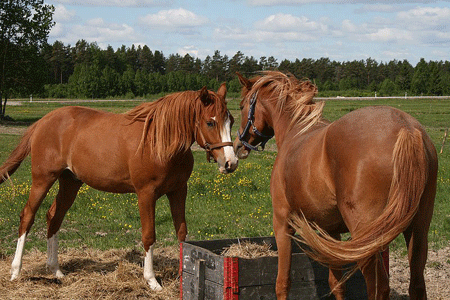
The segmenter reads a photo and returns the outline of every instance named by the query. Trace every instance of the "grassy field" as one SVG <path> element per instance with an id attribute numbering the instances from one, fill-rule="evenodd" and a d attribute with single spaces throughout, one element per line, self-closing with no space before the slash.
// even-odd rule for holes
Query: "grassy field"
<path id="1" fill-rule="evenodd" d="M 276 154 L 276 147 L 273 140 L 269 142 L 268 150 L 262 153 L 252 153 L 249 159 L 240 161 L 237 171 L 230 175 L 219 175 L 216 165 L 207 163 L 204 151 L 194 151 L 195 163 L 194 171 L 189 183 L 186 212 L 189 232 L 188 239 L 197 240 L 272 235 L 272 214 L 269 188 L 270 174 Z M 65 248 L 84 247 L 102 249 L 140 247 L 140 223 L 136 196 L 132 194 L 112 194 L 100 192 L 83 185 L 73 206 L 68 213 L 60 230 L 60 246 Z M 326 103 L 324 117 L 330 120 L 334 120 L 347 113 L 360 107 L 371 105 L 390 105 L 408 112 L 424 124 L 439 153 L 445 129 L 450 126 L 450 100 L 419 100 L 381 99 L 373 101 L 330 100 Z M 12 255 L 15 250 L 19 220 L 19 214 L 26 202 L 30 186 L 30 162 L 29 157 L 13 177 L 13 186 L 8 182 L 0 186 L 0 255 Z M 446 143 L 443 153 L 439 155 L 438 193 L 436 199 L 435 212 L 429 236 L 433 246 L 437 248 L 448 245 L 450 238 L 450 138 Z M 35 121 L 51 110 L 67 104 L 34 101 L 20 106 L 7 106 L 7 114 L 18 122 L 7 126 L 26 126 Z M 165 197 L 158 201 L 156 212 L 156 228 L 158 245 L 172 245 L 176 243 L 168 202 Z M 39 210 L 27 244 L 27 249 L 36 247 L 43 252 L 46 248 L 46 232 L 45 215 L 57 191 L 57 184 L 52 189 Z M 71 103 L 71 105 L 84 105 L 114 112 L 123 112 L 137 105 L 143 101 L 122 102 L 112 101 L 108 102 Z M 17 134 L 0 134 L 0 162 L 4 161 L 20 138 Z M 239 125 L 239 99 L 233 99 L 229 106 Z M 392 247 L 397 248 L 404 243 L 398 238 Z M 236 124 L 233 129 L 234 134 L 238 128 Z"/>

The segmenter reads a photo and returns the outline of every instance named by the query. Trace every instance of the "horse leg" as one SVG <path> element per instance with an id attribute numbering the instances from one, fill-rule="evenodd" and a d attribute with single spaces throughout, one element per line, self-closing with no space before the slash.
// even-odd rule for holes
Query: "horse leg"
<path id="1" fill-rule="evenodd" d="M 47 266 L 57 278 L 61 278 L 65 275 L 59 270 L 58 255 L 58 232 L 64 217 L 66 213 L 73 203 L 79 190 L 83 183 L 75 179 L 70 171 L 66 170 L 61 175 L 59 178 L 59 191 L 52 205 L 47 213 Z"/>
<path id="2" fill-rule="evenodd" d="M 294 233 L 292 229 L 287 222 L 288 220 L 288 216 L 281 217 L 276 217 L 277 213 L 274 212 L 273 224 L 274 230 L 278 251 L 278 269 L 276 285 L 276 294 L 278 300 L 286 300 L 290 289 L 290 273 L 291 267 L 292 245 L 291 237 Z"/>
<path id="3" fill-rule="evenodd" d="M 20 215 L 19 237 L 16 250 L 13 261 L 11 265 L 11 280 L 16 279 L 19 275 L 22 265 L 22 259 L 26 237 L 28 234 L 34 222 L 36 213 L 46 195 L 56 179 L 51 176 L 39 176 L 33 173 L 32 180 L 32 185 L 30 191 L 29 198 Z"/>
<path id="4" fill-rule="evenodd" d="M 370 300 L 384 300 L 389 299 L 390 290 L 389 285 L 389 279 L 382 260 L 381 253 L 373 256 L 362 262 L 357 262 L 361 270 L 366 282 L 368 298 Z"/>
<path id="5" fill-rule="evenodd" d="M 151 289 L 157 291 L 161 291 L 162 289 L 161 285 L 157 282 L 155 274 L 153 267 L 153 247 L 156 240 L 155 231 L 155 210 L 156 200 L 160 197 L 153 191 L 139 191 L 138 194 L 138 202 L 141 222 L 142 230 L 142 240 L 144 247 L 146 253 L 144 261 L 144 277 Z"/>
<path id="6" fill-rule="evenodd" d="M 421 207 L 410 225 L 403 234 L 408 248 L 408 255 L 410 267 L 410 277 L 409 294 L 411 300 L 422 300 L 427 299 L 426 286 L 425 287 L 424 271 L 427 259 L 428 245 L 428 231 L 432 216 L 434 201 L 433 202 L 435 192 L 426 189 L 421 200 Z M 432 197 L 430 196 L 430 192 L 432 193 Z"/>
<path id="7" fill-rule="evenodd" d="M 339 283 L 342 278 L 343 273 L 341 269 L 334 269 L 330 268 L 329 271 L 329 278 L 328 280 L 331 292 L 334 294 L 336 300 L 344 300 L 345 294 L 345 283 Z M 338 234 L 331 234 L 332 237 L 337 240 L 341 240 L 341 236 L 338 232 Z"/>
<path id="8" fill-rule="evenodd" d="M 187 227 L 185 217 L 185 207 L 187 192 L 187 184 L 178 190 L 167 194 L 169 201 L 174 225 L 177 236 L 178 241 L 181 242 L 186 239 L 187 231 Z"/>

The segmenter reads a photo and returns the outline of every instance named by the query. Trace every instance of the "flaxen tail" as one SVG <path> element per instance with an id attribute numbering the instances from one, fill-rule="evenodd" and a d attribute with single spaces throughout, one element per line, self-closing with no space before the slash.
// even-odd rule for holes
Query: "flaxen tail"
<path id="1" fill-rule="evenodd" d="M 421 131 L 417 129 L 409 130 L 404 128 L 400 130 L 394 149 L 393 160 L 394 172 L 390 190 L 388 202 L 382 214 L 369 225 L 353 234 L 351 239 L 347 241 L 341 241 L 335 240 L 317 226 L 306 221 L 304 216 L 293 216 L 292 225 L 296 230 L 299 236 L 298 240 L 311 248 L 306 252 L 314 259 L 324 264 L 337 267 L 357 261 L 363 261 L 385 249 L 388 244 L 408 227 L 417 212 L 427 179 L 427 159 Z"/>
<path id="2" fill-rule="evenodd" d="M 36 122 L 26 131 L 21 140 L 5 162 L 0 167 L 0 184 L 7 180 L 19 167 L 24 159 L 30 154 L 31 148 L 31 138 L 34 132 L 36 127 Z"/>

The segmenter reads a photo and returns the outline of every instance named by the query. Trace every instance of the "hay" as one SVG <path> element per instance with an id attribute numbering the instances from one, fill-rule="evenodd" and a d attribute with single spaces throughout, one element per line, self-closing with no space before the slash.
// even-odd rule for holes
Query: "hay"
<path id="1" fill-rule="evenodd" d="M 262 257 L 266 257 L 277 256 L 277 252 L 271 249 L 272 245 L 265 242 L 261 243 L 263 244 L 254 243 L 247 241 L 242 242 L 238 243 L 225 248 L 224 249 L 221 254 L 222 256 L 231 257 L 236 257 L 250 259 Z"/>
<path id="2" fill-rule="evenodd" d="M 34 249 L 24 254 L 22 271 L 18 280 L 10 282 L 10 266 L 13 256 L 0 256 L 0 294 L 3 299 L 127 299 L 138 299 L 143 298 L 147 299 L 164 300 L 179 299 L 179 281 L 178 277 L 179 265 L 179 251 L 178 246 L 163 248 L 154 248 L 156 277 L 164 288 L 160 293 L 150 290 L 143 277 L 143 270 L 142 266 L 144 258 L 143 251 L 132 249 L 110 250 L 104 251 L 89 249 L 70 249 L 59 254 L 60 268 L 66 276 L 61 279 L 57 279 L 46 270 L 46 254 Z"/>

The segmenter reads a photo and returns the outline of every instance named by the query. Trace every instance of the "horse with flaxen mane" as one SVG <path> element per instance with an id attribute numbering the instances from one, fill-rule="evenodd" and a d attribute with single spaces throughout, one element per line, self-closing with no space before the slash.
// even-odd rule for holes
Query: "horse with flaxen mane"
<path id="1" fill-rule="evenodd" d="M 0 168 L 0 184 L 13 174 L 27 156 L 31 154 L 32 182 L 29 198 L 20 216 L 19 237 L 11 271 L 11 280 L 18 277 L 21 268 L 25 239 L 34 221 L 36 212 L 54 182 L 59 180 L 59 191 L 47 214 L 47 240 L 48 268 L 58 277 L 64 276 L 59 268 L 57 253 L 58 241 L 57 234 L 66 213 L 73 203 L 79 189 L 84 183 L 98 190 L 117 193 L 137 193 L 142 229 L 142 240 L 146 254 L 144 262 L 144 277 L 152 289 L 161 290 L 153 269 L 153 245 L 155 241 L 155 206 L 157 199 L 164 195 L 168 197 L 176 233 L 179 241 L 185 240 L 187 229 L 185 217 L 185 205 L 187 190 L 187 182 L 192 172 L 194 160 L 190 147 L 196 141 L 199 145 L 207 150 L 208 160 L 211 155 L 218 163 L 220 173 L 233 172 L 237 166 L 237 159 L 233 151 L 230 132 L 233 120 L 226 106 L 226 87 L 224 83 L 215 94 L 205 88 L 198 91 L 188 91 L 168 95 L 152 103 L 145 103 L 124 114 L 115 114 L 82 107 L 63 107 L 49 113 L 31 126 L 24 135 L 19 144 Z"/>
<path id="2" fill-rule="evenodd" d="M 238 74 L 242 86 L 241 125 L 234 145 L 238 158 L 246 158 L 251 150 L 261 150 L 270 137 L 275 136 L 278 151 L 271 177 L 271 192 L 273 208 L 273 224 L 278 250 L 278 271 L 276 290 L 278 299 L 286 299 L 290 285 L 291 237 L 297 231 L 299 240 L 308 246 L 307 253 L 316 260 L 330 267 L 329 278 L 330 288 L 337 299 L 344 299 L 342 266 L 355 261 L 365 277 L 369 299 L 389 299 L 389 280 L 379 255 L 398 234 L 403 233 L 407 245 L 411 272 L 409 292 L 411 299 L 426 299 L 424 272 L 428 247 L 427 236 L 433 211 L 437 176 L 437 155 L 432 141 L 418 121 L 406 113 L 394 108 L 383 106 L 360 108 L 331 123 L 322 118 L 323 102 L 314 103 L 313 99 L 317 92 L 317 87 L 308 81 L 300 81 L 291 75 L 278 72 L 267 72 L 250 80 Z M 350 232 L 352 237 L 349 241 L 340 241 L 340 233 Z"/>

